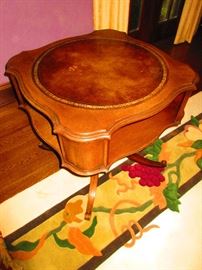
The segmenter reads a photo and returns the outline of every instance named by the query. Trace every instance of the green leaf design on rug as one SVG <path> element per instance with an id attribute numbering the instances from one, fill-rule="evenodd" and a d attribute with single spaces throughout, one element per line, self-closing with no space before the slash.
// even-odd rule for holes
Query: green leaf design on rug
<path id="1" fill-rule="evenodd" d="M 44 242 L 46 239 L 52 235 L 53 235 L 60 231 L 66 224 L 66 222 L 62 221 L 59 226 L 50 231 L 46 234 L 45 234 L 39 239 L 33 242 L 25 240 L 26 241 L 22 241 L 14 245 L 10 244 L 8 246 L 9 251 L 15 252 L 16 251 L 23 251 L 30 252 L 34 250 L 38 247 L 40 242 Z"/>
<path id="2" fill-rule="evenodd" d="M 136 207 L 132 207 L 116 209 L 115 212 L 116 215 L 118 215 L 126 213 L 135 213 L 139 211 L 142 212 L 154 202 L 151 200 L 148 201 L 141 205 Z M 97 212 L 110 213 L 112 210 L 112 208 L 107 208 L 102 206 L 98 206 L 93 208 L 93 212 Z"/>
<path id="3" fill-rule="evenodd" d="M 192 115 L 191 118 L 191 124 L 194 126 L 199 127 L 199 120 L 197 118 Z"/>
<path id="4" fill-rule="evenodd" d="M 75 247 L 75 246 L 71 244 L 68 240 L 69 239 L 60 239 L 57 234 L 58 233 L 53 233 L 53 235 L 54 239 L 58 246 L 62 247 L 63 248 L 67 248 L 74 249 Z M 91 237 L 92 237 L 95 232 L 95 228 L 97 224 L 97 218 L 96 215 L 93 219 L 93 220 L 89 228 L 82 233 L 90 238 Z"/>
<path id="5" fill-rule="evenodd" d="M 55 232 L 53 235 L 54 239 L 58 246 L 62 247 L 63 248 L 67 248 L 74 249 L 75 248 L 72 244 L 71 245 L 67 239 L 60 239 Z"/>
<path id="6" fill-rule="evenodd" d="M 195 149 L 202 149 L 202 140 L 196 140 L 192 145 L 191 147 Z"/>
<path id="7" fill-rule="evenodd" d="M 202 170 L 202 158 L 198 159 L 196 163 L 198 167 Z"/>
<path id="8" fill-rule="evenodd" d="M 18 244 L 14 245 L 9 245 L 8 247 L 10 252 L 11 251 L 20 251 L 18 250 L 25 251 L 31 251 L 35 249 L 38 245 L 40 240 L 39 239 L 33 242 L 27 241 L 25 241 L 19 242 Z"/>
<path id="9" fill-rule="evenodd" d="M 163 142 L 161 139 L 157 139 L 153 144 L 149 146 L 144 149 L 144 153 L 146 154 L 148 159 L 156 161 L 158 161 L 159 154 L 160 154 Z"/>
<path id="10" fill-rule="evenodd" d="M 179 200 L 178 199 L 180 195 L 178 192 L 178 187 L 176 183 L 168 183 L 168 185 L 163 191 L 163 193 L 166 199 L 167 203 L 167 207 L 173 211 L 179 212 L 179 208 L 178 205 L 181 204 Z"/>
<path id="11" fill-rule="evenodd" d="M 83 232 L 83 234 L 89 237 L 92 237 L 94 235 L 96 226 L 97 224 L 97 219 L 96 215 L 93 219 L 91 226 L 86 230 Z"/>

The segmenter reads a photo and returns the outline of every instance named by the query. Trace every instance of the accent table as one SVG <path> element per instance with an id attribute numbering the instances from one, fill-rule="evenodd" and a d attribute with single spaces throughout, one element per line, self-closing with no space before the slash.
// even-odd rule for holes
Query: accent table
<path id="1" fill-rule="evenodd" d="M 107 172 L 114 162 L 125 157 L 154 166 L 165 166 L 164 163 L 150 162 L 135 154 L 157 138 L 169 126 L 178 124 L 183 116 L 185 105 L 192 91 L 196 89 L 197 75 L 190 67 L 174 60 L 167 55 L 151 45 L 130 37 L 124 33 L 112 30 L 100 30 L 87 35 L 64 39 L 35 50 L 23 52 L 9 60 L 6 66 L 6 74 L 9 78 L 17 94 L 19 106 L 29 114 L 32 126 L 42 140 L 57 152 L 61 160 L 61 166 L 79 175 L 91 177 L 85 218 L 89 220 L 92 210 L 95 196 L 99 173 Z"/>

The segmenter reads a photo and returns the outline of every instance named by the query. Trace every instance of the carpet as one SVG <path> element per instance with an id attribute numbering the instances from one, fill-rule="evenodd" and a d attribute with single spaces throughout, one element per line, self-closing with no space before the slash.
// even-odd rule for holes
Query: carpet
<path id="1" fill-rule="evenodd" d="M 84 213 L 87 200 L 88 187 L 84 188 L 40 216 L 31 222 L 5 238 L 5 240 L 8 251 L 16 263 L 27 270 L 46 270 L 66 269 L 70 270 L 81 269 L 94 269 L 104 261 L 120 247 L 124 245 L 129 248 L 142 238 L 147 233 L 151 230 L 159 229 L 157 225 L 151 223 L 154 218 L 168 208 L 172 211 L 180 212 L 180 197 L 187 191 L 201 180 L 202 176 L 202 113 L 196 117 L 192 117 L 190 121 L 172 132 L 163 138 L 158 140 L 141 152 L 141 154 L 153 160 L 167 160 L 167 166 L 164 171 L 135 164 L 128 160 L 108 173 L 100 177 L 92 217 L 90 221 L 83 220 Z"/>

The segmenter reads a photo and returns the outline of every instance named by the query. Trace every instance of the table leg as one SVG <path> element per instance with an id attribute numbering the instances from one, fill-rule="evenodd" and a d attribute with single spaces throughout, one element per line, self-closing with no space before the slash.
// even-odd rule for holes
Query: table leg
<path id="1" fill-rule="evenodd" d="M 92 211 L 95 198 L 97 185 L 98 183 L 98 174 L 94 175 L 92 175 L 90 179 L 90 184 L 88 196 L 87 206 L 85 214 L 85 218 L 86 220 L 90 220 L 91 215 Z"/>
<path id="2" fill-rule="evenodd" d="M 161 161 L 161 162 L 149 160 L 150 159 L 145 158 L 138 154 L 134 154 L 127 157 L 129 158 L 129 159 L 133 161 L 135 161 L 139 163 L 147 166 L 158 167 L 166 167 L 167 164 L 165 160 Z"/>

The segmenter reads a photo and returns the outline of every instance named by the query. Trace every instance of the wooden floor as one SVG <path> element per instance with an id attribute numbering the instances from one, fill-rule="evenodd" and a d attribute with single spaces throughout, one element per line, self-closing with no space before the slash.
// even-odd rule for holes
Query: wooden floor
<path id="1" fill-rule="evenodd" d="M 54 153 L 40 148 L 39 145 L 40 142 L 31 129 L 26 113 L 18 109 L 18 105 L 16 100 L 12 91 L 8 91 L 0 90 L 0 181 L 1 185 L 0 194 L 0 202 L 1 202 L 48 176 L 52 174 L 59 169 L 59 163 L 57 158 Z"/>
<path id="2" fill-rule="evenodd" d="M 29 124 L 28 118 L 24 111 L 19 110 L 13 90 L 9 89 L 5 90 L 0 88 L 0 181 L 1 185 L 0 192 L 0 202 L 5 200 L 28 187 L 59 170 L 59 162 L 57 157 L 53 152 L 44 150 L 39 147 L 40 142 L 33 132 Z M 172 45 L 172 39 L 162 41 L 154 44 L 175 58 L 188 64 L 199 73 L 199 74 L 202 79 L 202 40 L 201 29 L 200 34 L 198 33 L 191 44 L 186 43 L 175 46 Z M 198 86 L 200 91 L 202 88 L 202 80 L 200 79 Z"/>

